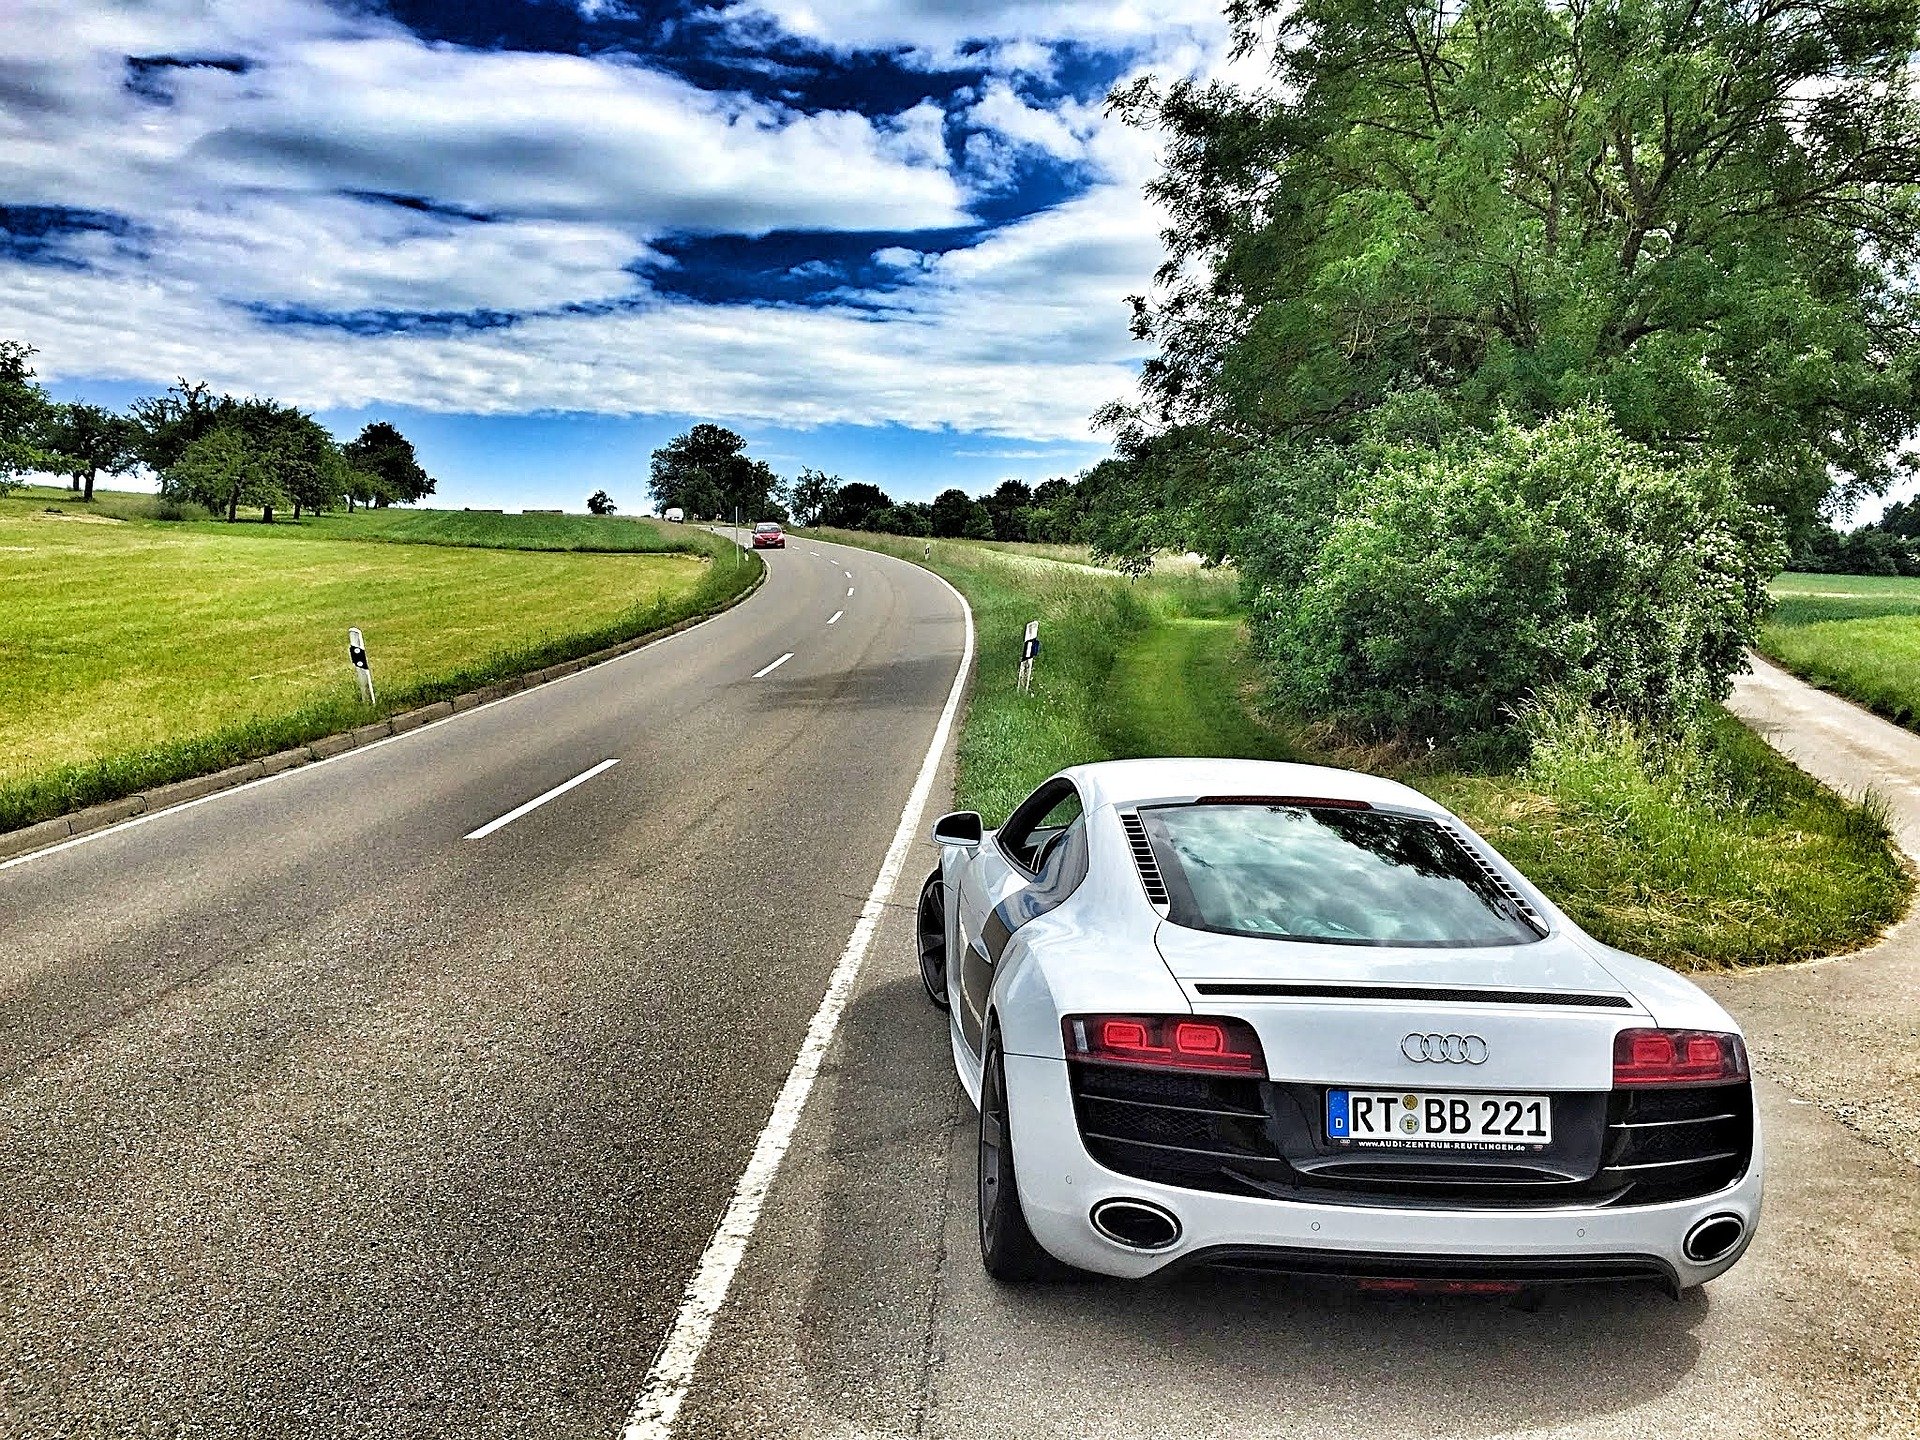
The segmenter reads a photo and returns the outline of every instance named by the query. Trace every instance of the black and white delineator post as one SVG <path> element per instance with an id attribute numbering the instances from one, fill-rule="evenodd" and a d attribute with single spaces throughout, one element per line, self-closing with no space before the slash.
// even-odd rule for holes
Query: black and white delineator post
<path id="1" fill-rule="evenodd" d="M 364 704 L 370 707 L 375 704 L 375 692 L 361 630 L 356 627 L 349 629 L 349 651 L 351 663 L 355 669 L 360 696 Z"/>
<path id="2" fill-rule="evenodd" d="M 1034 662 L 1040 649 L 1038 634 L 1039 625 L 1037 620 L 1028 622 L 1025 632 L 1018 675 L 1019 689 L 1023 692 L 1030 692 Z"/>

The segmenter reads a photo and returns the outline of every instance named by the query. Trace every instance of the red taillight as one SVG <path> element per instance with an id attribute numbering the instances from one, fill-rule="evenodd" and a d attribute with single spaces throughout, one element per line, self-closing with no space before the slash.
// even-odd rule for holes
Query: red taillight
<path id="1" fill-rule="evenodd" d="M 1062 1021 L 1066 1055 L 1071 1059 L 1192 1071 L 1240 1073 L 1265 1076 L 1265 1065 L 1258 1037 L 1250 1025 L 1238 1019 L 1173 1016 L 1071 1016 Z"/>
<path id="2" fill-rule="evenodd" d="M 1658 1029 L 1629 1029 L 1617 1033 L 1614 1045 L 1613 1082 L 1615 1086 L 1707 1084 L 1743 1080 L 1749 1073 L 1743 1044 L 1738 1036 L 1716 1032 Z"/>

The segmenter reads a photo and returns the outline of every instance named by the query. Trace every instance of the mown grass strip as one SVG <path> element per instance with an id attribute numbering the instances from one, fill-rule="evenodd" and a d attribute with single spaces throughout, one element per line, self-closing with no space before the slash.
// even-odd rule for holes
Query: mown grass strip
<path id="1" fill-rule="evenodd" d="M 1151 754 L 1209 754 L 1328 763 L 1392 774 L 1442 802 L 1482 832 L 1597 938 L 1688 971 L 1765 964 L 1840 952 L 1864 944 L 1904 912 L 1912 884 L 1876 808 L 1849 804 L 1798 770 L 1723 711 L 1684 766 L 1656 764 L 1615 735 L 1558 736 L 1518 772 L 1469 772 L 1438 758 L 1344 747 L 1311 727 L 1270 723 L 1249 706 L 1245 634 L 1231 576 L 1186 568 L 1133 581 L 1059 556 L 1001 552 L 983 545 L 938 540 L 926 562 L 963 592 L 974 607 L 981 647 L 974 696 L 959 742 L 958 802 L 996 822 L 1040 780 L 1067 764 Z M 1040 619 L 1043 647 L 1032 696 L 1020 695 L 1014 682 L 1021 632 L 1027 620 Z M 926 543 L 852 532 L 820 531 L 821 536 L 922 562 Z"/>
<path id="2" fill-rule="evenodd" d="M 759 560 L 702 531 L 676 532 L 674 553 L 561 554 L 537 535 L 521 545 L 454 552 L 425 546 L 349 543 L 286 526 L 216 527 L 139 522 L 69 522 L 15 499 L 0 507 L 0 587 L 12 601 L 0 615 L 0 732 L 9 740 L 0 770 L 0 832 L 227 767 L 616 645 L 725 606 L 763 571 Z M 380 699 L 372 710 L 359 703 L 345 659 L 345 625 L 366 626 Z"/>
<path id="3" fill-rule="evenodd" d="M 1777 577 L 1772 589 L 1777 607 L 1759 637 L 1761 650 L 1805 681 L 1855 701 L 1905 727 L 1920 729 L 1920 579 L 1888 576 L 1788 574 Z"/>

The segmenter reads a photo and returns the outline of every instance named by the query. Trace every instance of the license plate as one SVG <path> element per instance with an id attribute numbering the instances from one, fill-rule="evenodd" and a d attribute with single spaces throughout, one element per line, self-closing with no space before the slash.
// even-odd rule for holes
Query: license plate
<path id="1" fill-rule="evenodd" d="M 1552 1143 L 1552 1109 L 1549 1095 L 1426 1092 L 1390 1092 L 1353 1089 L 1329 1089 L 1326 1101 L 1326 1128 L 1329 1141 L 1403 1148 L 1537 1149 Z"/>

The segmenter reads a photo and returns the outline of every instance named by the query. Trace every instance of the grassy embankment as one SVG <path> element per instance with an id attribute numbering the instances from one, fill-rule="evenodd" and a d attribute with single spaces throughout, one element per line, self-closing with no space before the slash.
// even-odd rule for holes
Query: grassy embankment
<path id="1" fill-rule="evenodd" d="M 0 504 L 0 831 L 263 755 L 585 654 L 718 607 L 750 582 L 760 563 L 702 531 L 626 519 L 382 510 L 274 525 L 156 520 L 153 497 L 104 492 L 92 508 L 54 490 L 29 489 Z M 377 709 L 361 706 L 345 653 L 349 625 L 365 633 L 379 696 Z"/>
<path id="2" fill-rule="evenodd" d="M 1317 734 L 1264 722 L 1247 706 L 1244 626 L 1232 577 L 1175 565 L 1139 581 L 1017 550 L 943 541 L 934 543 L 931 565 L 966 595 L 975 610 L 980 656 L 974 697 L 958 743 L 959 802 L 997 820 L 1040 779 L 1068 763 L 1149 754 L 1229 754 L 1345 765 L 1393 774 L 1463 815 L 1588 929 L 1606 941 L 1687 970 L 1770 963 L 1842 951 L 1869 939 L 1904 910 L 1910 883 L 1876 814 L 1841 800 L 1794 768 L 1728 716 L 1719 716 L 1701 753 L 1650 776 L 1622 738 L 1575 733 L 1559 735 L 1517 773 L 1472 773 L 1433 758 L 1342 748 Z M 1018 695 L 1014 672 L 1024 623 L 1039 618 L 1043 645 L 1033 697 Z M 925 542 L 823 530 L 824 537 L 921 560 Z"/>
<path id="3" fill-rule="evenodd" d="M 1851 699 L 1903 725 L 1920 729 L 1920 578 L 1785 573 L 1771 587 L 1778 606 L 1761 636 L 1760 648 L 1780 664 L 1811 683 Z"/>

